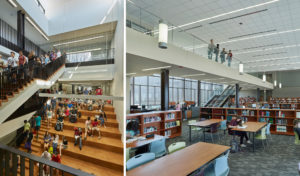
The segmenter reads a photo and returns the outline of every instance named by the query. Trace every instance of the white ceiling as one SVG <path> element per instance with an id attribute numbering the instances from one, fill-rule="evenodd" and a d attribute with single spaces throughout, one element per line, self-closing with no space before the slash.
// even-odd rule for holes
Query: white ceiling
<path id="1" fill-rule="evenodd" d="M 243 62 L 246 72 L 260 72 L 280 70 L 294 70 L 300 68 L 300 0 L 232 0 L 175 0 L 131 0 L 127 2 L 127 18 L 133 19 L 140 24 L 153 30 L 157 29 L 158 21 L 159 17 L 167 21 L 171 24 L 178 26 L 218 15 L 221 16 L 185 26 L 174 31 L 189 29 L 186 32 L 193 35 L 206 42 L 206 43 L 200 41 L 195 44 L 186 42 L 186 47 L 190 47 L 206 55 L 206 44 L 212 37 L 216 43 L 220 43 L 220 47 L 233 50 L 234 60 L 239 60 Z M 271 3 L 252 8 L 247 8 L 249 7 L 268 2 Z M 223 15 L 219 15 L 237 10 L 239 12 Z M 187 36 L 183 34 L 184 40 L 189 40 Z M 140 7 L 145 10 L 140 11 L 136 6 Z M 190 28 L 202 25 L 201 27 L 190 29 Z M 158 16 L 154 18 L 153 14 Z M 249 9 L 243 10 L 245 8 Z"/>

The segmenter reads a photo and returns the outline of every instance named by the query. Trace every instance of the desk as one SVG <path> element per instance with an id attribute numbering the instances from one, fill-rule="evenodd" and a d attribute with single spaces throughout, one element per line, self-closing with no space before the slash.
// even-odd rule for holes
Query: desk
<path id="1" fill-rule="evenodd" d="M 195 123 L 189 124 L 188 123 L 189 129 L 189 139 L 191 143 L 191 127 L 193 126 L 206 128 L 211 126 L 212 124 L 219 123 L 224 120 L 218 119 L 207 119 L 209 120 L 199 121 Z M 204 139 L 204 143 L 205 141 L 205 128 L 203 131 Z"/>
<path id="2" fill-rule="evenodd" d="M 230 147 L 221 145 L 207 143 L 201 142 L 197 143 L 183 149 L 155 160 L 143 165 L 131 170 L 127 172 L 126 176 L 141 176 L 139 175 L 146 176 L 172 176 L 176 175 L 181 176 L 185 176 L 191 173 L 201 167 L 210 162 L 225 152 L 230 149 Z"/>
<path id="3" fill-rule="evenodd" d="M 256 132 L 260 130 L 268 124 L 265 122 L 248 122 L 243 125 L 247 125 L 247 127 L 245 128 L 233 128 L 230 130 L 235 131 L 239 131 L 248 132 L 252 133 L 253 137 L 253 153 L 255 150 L 255 140 L 254 142 L 255 137 L 254 137 Z"/>
<path id="4" fill-rule="evenodd" d="M 126 148 L 137 148 L 142 146 L 147 145 L 153 142 L 167 137 L 164 136 L 156 135 L 153 136 L 155 137 L 144 139 L 146 140 L 137 140 L 133 142 L 129 143 L 126 143 Z"/>

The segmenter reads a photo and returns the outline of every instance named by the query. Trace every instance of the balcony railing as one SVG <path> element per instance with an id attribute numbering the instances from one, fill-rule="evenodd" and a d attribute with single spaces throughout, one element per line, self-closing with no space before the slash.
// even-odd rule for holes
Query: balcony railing
<path id="1" fill-rule="evenodd" d="M 12 96 L 27 85 L 34 79 L 38 79 L 47 80 L 52 75 L 62 66 L 65 64 L 65 56 L 63 56 L 51 62 L 46 65 L 43 65 L 35 61 L 29 61 L 29 63 L 24 65 L 25 66 L 14 67 L 10 67 L 4 68 L 4 72 L 0 72 L 0 100 L 6 100 L 11 96 Z"/>

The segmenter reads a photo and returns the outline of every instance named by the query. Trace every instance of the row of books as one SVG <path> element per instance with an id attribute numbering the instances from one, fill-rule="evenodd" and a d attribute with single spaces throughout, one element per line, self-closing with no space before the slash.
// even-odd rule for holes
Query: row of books
<path id="1" fill-rule="evenodd" d="M 287 120 L 285 119 L 276 119 L 276 124 L 279 125 L 287 125 Z"/>
<path id="2" fill-rule="evenodd" d="M 243 110 L 242 113 L 242 115 L 247 116 L 255 116 L 255 112 L 253 111 L 247 110 Z"/>
<path id="3" fill-rule="evenodd" d="M 144 130 L 144 134 L 145 134 L 157 131 L 157 128 L 153 126 L 149 127 L 145 127 Z"/>
<path id="4" fill-rule="evenodd" d="M 170 120 L 175 119 L 175 114 L 174 113 L 170 113 L 165 116 L 165 120 Z"/>
<path id="5" fill-rule="evenodd" d="M 166 130 L 165 132 L 165 136 L 171 136 L 171 130 Z"/>
<path id="6" fill-rule="evenodd" d="M 274 124 L 274 119 L 272 118 L 261 118 L 260 117 L 259 122 L 267 122 L 273 124 Z"/>
<path id="7" fill-rule="evenodd" d="M 287 132 L 287 127 L 285 126 L 277 126 L 276 129 L 277 132 Z"/>
<path id="8" fill-rule="evenodd" d="M 165 129 L 172 128 L 173 127 L 180 126 L 180 121 L 177 121 L 173 122 L 169 122 L 165 123 Z"/>
<path id="9" fill-rule="evenodd" d="M 159 116 L 154 116 L 152 117 L 145 117 L 144 120 L 144 124 L 156 122 L 160 122 L 161 121 L 161 117 Z"/>

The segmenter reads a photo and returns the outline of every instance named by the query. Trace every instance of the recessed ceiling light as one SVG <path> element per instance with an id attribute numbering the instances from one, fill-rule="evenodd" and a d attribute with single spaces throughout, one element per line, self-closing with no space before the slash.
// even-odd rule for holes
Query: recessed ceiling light
<path id="1" fill-rule="evenodd" d="M 94 37 L 83 39 L 73 41 L 61 43 L 55 44 L 52 46 L 57 46 L 69 44 L 81 42 L 91 40 L 102 38 L 105 36 L 97 36 L 95 37 Z"/>
<path id="2" fill-rule="evenodd" d="M 138 74 L 136 73 L 127 73 L 126 76 L 128 76 Z"/>
<path id="3" fill-rule="evenodd" d="M 162 69 L 169 68 L 172 66 L 164 66 L 162 67 L 158 67 L 152 68 L 142 69 L 142 71 L 148 71 Z"/>
<path id="4" fill-rule="evenodd" d="M 207 74 L 204 73 L 200 73 L 202 74 L 196 74 L 186 75 L 182 75 L 182 77 L 188 77 L 199 76 L 203 76 Z"/>

